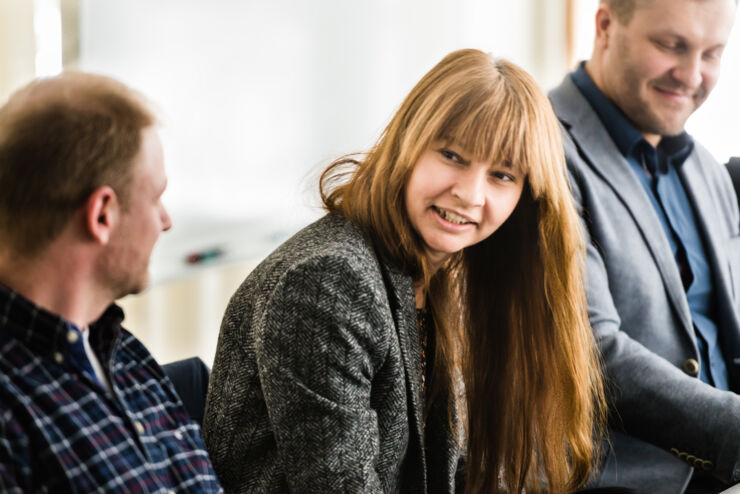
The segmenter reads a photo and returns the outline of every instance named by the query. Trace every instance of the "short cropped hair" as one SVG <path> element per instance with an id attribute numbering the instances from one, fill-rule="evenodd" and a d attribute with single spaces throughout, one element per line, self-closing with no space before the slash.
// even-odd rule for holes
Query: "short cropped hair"
<path id="1" fill-rule="evenodd" d="M 634 13 L 637 8 L 641 8 L 647 5 L 651 0 L 600 0 L 600 3 L 608 5 L 614 12 L 620 24 L 627 25 L 631 20 Z M 738 0 L 734 0 L 734 1 L 737 6 Z"/>
<path id="2" fill-rule="evenodd" d="M 620 24 L 627 25 L 630 21 L 634 12 L 638 6 L 638 5 L 643 6 L 646 0 L 600 0 L 600 3 L 608 5 L 614 12 Z"/>
<path id="3" fill-rule="evenodd" d="M 58 76 L 35 80 L 14 93 L 0 110 L 0 237 L 4 246 L 19 254 L 34 255 L 59 235 L 74 214 L 97 188 L 107 185 L 113 188 L 124 208 L 128 205 L 133 162 L 140 149 L 142 130 L 155 123 L 155 117 L 141 95 L 119 82 L 108 77 L 80 72 L 66 72 Z"/>

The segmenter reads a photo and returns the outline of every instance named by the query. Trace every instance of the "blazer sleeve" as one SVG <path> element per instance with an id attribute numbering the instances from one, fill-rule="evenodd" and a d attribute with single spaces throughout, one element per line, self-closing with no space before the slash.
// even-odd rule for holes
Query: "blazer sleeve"
<path id="1" fill-rule="evenodd" d="M 610 292 L 610 281 L 601 253 L 590 237 L 588 212 L 583 209 L 582 180 L 572 161 L 581 159 L 566 132 L 564 138 L 572 191 L 581 217 L 587 245 L 586 280 L 589 319 L 600 350 L 607 377 L 611 426 L 624 429 L 627 433 L 667 450 L 675 449 L 712 462 L 712 474 L 728 484 L 740 481 L 740 397 L 732 392 L 720 391 L 694 378 L 688 376 L 661 356 L 653 352 L 621 330 L 621 322 Z"/>
<path id="2" fill-rule="evenodd" d="M 373 378 L 387 351 L 388 328 L 383 328 L 373 285 L 344 258 L 328 256 L 308 259 L 289 269 L 278 283 L 269 298 L 256 338 L 257 366 L 267 408 L 276 439 L 278 457 L 284 468 L 289 489 L 293 492 L 383 492 L 376 468 L 379 451 L 379 436 L 377 416 L 370 403 Z"/>

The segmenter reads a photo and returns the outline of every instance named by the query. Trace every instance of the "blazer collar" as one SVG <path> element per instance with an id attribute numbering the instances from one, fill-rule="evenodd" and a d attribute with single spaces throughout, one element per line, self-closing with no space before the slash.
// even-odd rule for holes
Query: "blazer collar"
<path id="1" fill-rule="evenodd" d="M 716 194 L 708 185 L 709 181 L 704 172 L 712 163 L 713 159 L 702 147 L 696 146 L 696 150 L 686 161 L 683 167 L 678 170 L 682 176 L 687 194 L 696 212 L 696 217 L 699 229 L 707 240 L 705 244 L 708 260 L 713 269 L 713 275 L 715 279 L 714 287 L 718 303 L 717 305 L 720 317 L 730 321 L 727 325 L 737 327 L 738 323 L 738 316 L 734 308 L 733 296 L 730 288 L 732 284 L 727 262 L 728 256 L 726 249 L 727 234 L 721 229 L 717 220 L 717 212 L 722 210 L 722 205 L 718 202 Z"/>
<path id="2" fill-rule="evenodd" d="M 556 114 L 572 137 L 581 157 L 594 172 L 602 177 L 629 211 L 644 237 L 662 277 L 670 298 L 683 323 L 685 330 L 693 336 L 690 312 L 679 271 L 659 220 L 643 188 L 631 167 L 613 141 L 591 106 L 571 80 L 570 75 L 566 75 L 561 85 L 552 91 L 549 96 Z"/>
<path id="3" fill-rule="evenodd" d="M 427 479 L 423 425 L 423 400 L 421 382 L 421 352 L 418 331 L 413 283 L 412 278 L 376 247 L 392 313 L 398 334 L 406 378 L 407 395 L 411 421 L 410 426 L 411 436 L 410 446 L 414 451 L 410 457 L 418 457 L 421 462 L 419 485 L 427 486 Z M 423 492 L 427 492 L 425 486 Z"/>

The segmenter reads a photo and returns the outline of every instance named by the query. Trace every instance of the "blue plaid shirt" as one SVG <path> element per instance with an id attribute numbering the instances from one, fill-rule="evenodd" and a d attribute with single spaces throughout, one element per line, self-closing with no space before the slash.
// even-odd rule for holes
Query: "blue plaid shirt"
<path id="1" fill-rule="evenodd" d="M 202 442 L 199 425 L 189 419 L 172 385 L 144 346 L 121 326 L 123 311 L 113 304 L 90 329 L 90 343 L 110 381 L 114 393 L 108 393 L 91 373 L 90 367 L 80 360 L 81 339 L 72 323 L 42 309 L 12 290 L 0 284 L 0 493 L 36 492 L 71 493 L 114 492 L 127 493 L 222 492 Z"/>

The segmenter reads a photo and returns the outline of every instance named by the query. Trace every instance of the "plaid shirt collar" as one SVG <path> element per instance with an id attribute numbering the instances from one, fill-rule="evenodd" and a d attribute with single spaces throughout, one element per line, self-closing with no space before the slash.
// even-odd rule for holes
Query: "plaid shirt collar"
<path id="1" fill-rule="evenodd" d="M 71 332 L 81 336 L 80 328 L 60 316 L 42 308 L 9 287 L 0 282 L 0 326 L 4 327 L 11 335 L 21 341 L 39 356 L 46 357 L 57 361 L 66 360 L 71 348 L 78 340 Z M 97 321 L 89 325 L 90 333 L 90 344 L 103 367 L 107 368 L 121 333 L 121 324 L 124 318 L 123 309 L 112 303 Z"/>
<path id="2" fill-rule="evenodd" d="M 112 304 L 91 327 L 90 341 L 109 377 L 113 393 L 108 393 L 95 377 L 84 350 L 81 336 L 70 322 L 43 309 L 8 287 L 0 285 L 0 404 L 0 492 L 143 492 L 162 494 L 169 492 L 222 493 L 203 445 L 199 425 L 189 419 L 172 385 L 145 347 L 120 325 L 124 315 L 120 308 Z"/>

